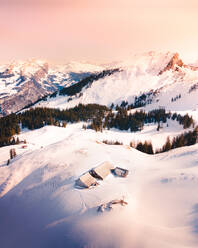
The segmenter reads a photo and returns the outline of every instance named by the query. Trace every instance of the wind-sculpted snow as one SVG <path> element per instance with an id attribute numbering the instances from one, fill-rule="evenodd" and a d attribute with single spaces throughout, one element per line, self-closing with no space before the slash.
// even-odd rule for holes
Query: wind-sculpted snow
<path id="1" fill-rule="evenodd" d="M 27 148 L 21 148 L 21 144 L 15 147 L 18 156 L 12 160 L 9 166 L 5 166 L 10 147 L 0 148 L 0 190 L 2 189 L 0 200 L 0 213 L 1 247 L 9 248 L 16 247 L 24 248 L 77 247 L 122 247 L 151 248 L 155 247 L 166 248 L 196 248 L 198 239 L 197 232 L 197 207 L 198 199 L 196 189 L 198 185 L 198 177 L 197 164 L 198 158 L 197 145 L 178 149 L 158 155 L 147 155 L 131 148 L 124 141 L 122 146 L 106 145 L 100 141 L 113 137 L 113 130 L 100 133 L 90 130 L 82 130 L 82 123 L 68 125 L 66 128 L 48 126 L 34 131 L 25 131 L 20 135 L 21 139 L 27 138 Z M 99 186 L 88 189 L 75 189 L 75 181 L 81 175 L 104 161 L 109 161 L 115 166 L 119 166 L 129 170 L 128 178 L 119 178 L 111 174 L 103 181 L 99 181 Z M 124 199 L 129 205 L 116 207 L 111 211 L 106 211 L 102 213 L 97 212 L 97 207 L 116 199 Z M 126 140 L 126 135 L 132 138 L 132 134 L 116 131 L 113 138 Z M 160 137 L 153 136 L 157 141 Z"/>

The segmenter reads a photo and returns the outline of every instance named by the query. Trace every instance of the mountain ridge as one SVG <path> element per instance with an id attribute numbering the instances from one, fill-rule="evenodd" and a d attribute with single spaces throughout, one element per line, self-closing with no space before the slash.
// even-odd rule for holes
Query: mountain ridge
<path id="1" fill-rule="evenodd" d="M 1 115 L 5 115 L 10 113 L 19 111 L 27 106 L 45 106 L 65 108 L 73 107 L 81 103 L 86 104 L 91 103 L 104 104 L 110 107 L 111 103 L 120 105 L 124 100 L 130 104 L 134 104 L 136 98 L 143 94 L 150 95 L 148 102 L 151 102 L 151 96 L 157 100 L 156 93 L 154 94 L 151 92 L 161 92 L 165 88 L 170 88 L 174 83 L 177 84 L 184 82 L 189 82 L 190 87 L 193 87 L 195 78 L 198 78 L 197 74 L 198 70 L 196 66 L 184 64 L 180 58 L 178 53 L 173 53 L 169 52 L 165 53 L 150 52 L 142 55 L 137 55 L 126 61 L 117 63 L 110 68 L 106 64 L 106 68 L 99 66 L 87 64 L 83 64 L 76 62 L 72 62 L 65 66 L 54 66 L 52 69 L 46 62 L 37 60 L 30 61 L 26 63 L 21 62 L 12 64 L 2 71 L 1 66 L 0 79 L 0 90 L 3 84 L 7 86 L 8 92 L 2 91 L 0 97 L 0 107 Z M 108 75 L 104 78 L 96 79 L 99 74 L 106 70 L 112 71 L 117 68 L 117 74 Z M 89 77 L 93 77 L 92 84 L 86 88 L 82 80 L 89 80 Z M 80 90 L 72 95 L 65 92 L 69 92 L 69 87 L 78 88 L 79 86 Z M 49 96 L 58 96 L 53 99 Z M 110 95 L 112 90 L 114 94 Z M 13 79 L 13 83 L 9 81 Z M 41 101 L 44 97 L 45 101 Z"/>
<path id="2" fill-rule="evenodd" d="M 193 66 L 189 66 L 184 64 L 177 53 L 152 53 L 154 52 L 142 56 L 138 56 L 132 61 L 127 61 L 116 67 L 120 69 L 115 73 L 95 81 L 88 87 L 84 87 L 75 95 L 67 95 L 63 96 L 57 93 L 55 98 L 47 98 L 47 101 L 42 101 L 35 105 L 38 107 L 47 106 L 55 108 L 57 107 L 62 109 L 67 108 L 71 108 L 81 103 L 84 104 L 94 103 L 108 106 L 109 108 L 112 104 L 117 105 L 121 105 L 123 101 L 134 105 L 136 101 L 142 99 L 142 105 L 148 105 L 148 108 L 157 108 L 160 106 L 168 105 L 168 110 L 174 110 L 175 101 L 171 101 L 171 99 L 176 99 L 181 102 L 181 99 L 177 97 L 183 95 L 192 102 L 189 92 L 191 88 L 195 88 L 194 93 L 196 93 L 196 80 L 198 80 L 198 70 Z M 166 104 L 163 96 L 168 94 L 169 101 L 166 96 Z M 193 103 L 191 109 L 194 109 L 197 104 Z M 65 91 L 67 92 L 67 87 Z"/>
<path id="3" fill-rule="evenodd" d="M 27 105 L 35 102 L 39 99 L 46 95 L 50 94 L 56 91 L 57 89 L 62 88 L 67 85 L 70 85 L 88 76 L 94 72 L 102 69 L 102 67 L 86 64 L 74 63 L 63 66 L 54 67 L 50 67 L 48 63 L 44 61 L 34 60 L 31 60 L 23 62 L 16 62 L 6 65 L 0 67 L 0 113 L 2 115 L 6 115 L 13 112 L 16 112 L 23 108 Z M 76 67 L 80 66 L 79 71 Z"/>

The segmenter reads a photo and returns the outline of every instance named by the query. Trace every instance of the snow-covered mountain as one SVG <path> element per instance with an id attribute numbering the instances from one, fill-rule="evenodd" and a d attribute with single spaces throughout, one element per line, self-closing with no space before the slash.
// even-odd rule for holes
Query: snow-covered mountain
<path id="1" fill-rule="evenodd" d="M 34 60 L 23 62 L 19 62 L 0 67 L 0 109 L 2 114 L 6 114 L 18 111 L 28 105 L 33 104 L 39 101 L 35 106 L 40 106 L 57 107 L 62 109 L 73 107 L 79 104 L 96 103 L 109 106 L 113 103 L 119 105 L 124 101 L 129 104 L 133 104 L 137 98 L 143 95 L 145 103 L 149 103 L 148 108 L 153 108 L 161 106 L 166 106 L 168 110 L 185 110 L 182 105 L 185 101 L 186 110 L 193 110 L 197 108 L 197 103 L 193 99 L 197 97 L 197 90 L 198 68 L 194 65 L 185 65 L 182 61 L 177 53 L 162 53 L 150 52 L 144 54 L 133 56 L 127 61 L 116 63 L 110 66 L 100 66 L 84 63 L 72 62 L 66 65 L 49 66 L 46 62 Z M 82 87 L 78 92 L 74 91 L 74 94 L 61 93 L 61 88 L 70 88 L 75 82 L 77 87 L 81 80 L 88 78 L 86 85 Z M 104 70 L 113 70 L 117 68 L 113 73 L 101 74 Z M 56 91 L 55 97 L 48 97 L 41 101 L 44 96 L 50 95 Z M 98 77 L 94 78 L 89 82 L 90 75 L 98 75 L 103 75 Z"/>
<path id="2" fill-rule="evenodd" d="M 197 86 L 198 76 L 198 72 L 197 67 L 184 64 L 177 53 L 157 53 L 152 52 L 132 57 L 130 60 L 115 65 L 119 70 L 111 74 L 93 81 L 81 89 L 81 91 L 76 94 L 68 95 L 57 94 L 55 98 L 48 98 L 47 101 L 40 102 L 35 106 L 44 106 L 57 107 L 63 109 L 73 107 L 81 103 L 85 104 L 90 103 L 96 103 L 109 106 L 113 103 L 120 105 L 124 101 L 130 104 L 134 103 L 136 99 L 142 96 L 142 103 L 146 104 L 148 109 L 158 108 L 160 106 L 164 106 L 168 110 L 176 111 L 189 110 L 193 110 L 197 109 L 197 104 L 196 100 L 198 96 Z"/>
<path id="3" fill-rule="evenodd" d="M 14 62 L 8 65 L 4 65 L 0 66 L 0 114 L 4 115 L 9 113 L 18 111 L 29 104 L 33 103 L 44 96 L 50 94 L 63 87 L 68 86 L 79 81 L 84 78 L 95 72 L 102 71 L 103 67 L 87 64 L 89 63 L 83 63 L 71 62 L 70 64 L 53 66 L 44 61 L 38 60 L 30 60 L 28 61 L 24 61 Z"/>
<path id="4" fill-rule="evenodd" d="M 120 105 L 124 100 L 126 105 L 137 104 L 139 109 L 147 111 L 162 107 L 173 112 L 183 115 L 187 113 L 193 116 L 194 122 L 184 130 L 180 122 L 168 117 L 158 130 L 158 122 L 144 123 L 144 127 L 136 132 L 115 128 L 104 128 L 100 133 L 86 127 L 88 123 L 80 122 L 78 118 L 72 123 L 53 123 L 58 126 L 47 126 L 34 130 L 29 130 L 20 123 L 21 133 L 17 135 L 21 143 L 0 148 L 0 247 L 5 248 L 19 247 L 24 248 L 63 248 L 67 247 L 72 248 L 78 247 L 87 248 L 122 248 L 197 248 L 198 240 L 198 198 L 197 194 L 198 180 L 198 144 L 177 148 L 172 148 L 167 152 L 150 155 L 134 149 L 130 142 L 134 143 L 148 141 L 152 142 L 154 150 L 162 148 L 168 137 L 172 140 L 183 133 L 192 131 L 198 124 L 198 71 L 196 65 L 185 65 L 177 53 L 157 53 L 152 52 L 141 55 L 134 56 L 130 60 L 103 67 L 73 62 L 68 65 L 52 67 L 41 61 L 33 61 L 1 67 L 0 82 L 4 95 L 0 100 L 2 111 L 9 113 L 13 107 L 16 100 L 18 111 L 30 99 L 37 102 L 33 107 L 43 106 L 63 109 L 72 107 L 82 103 L 96 103 L 109 106 L 113 103 Z M 92 169 L 105 162 L 109 162 L 113 167 L 120 167 L 129 171 L 128 177 L 119 177 L 109 171 L 107 177 L 102 180 L 96 179 L 95 187 L 83 188 L 76 187 L 76 181 L 83 175 L 94 175 Z M 16 156 L 9 160 L 11 149 L 15 149 Z M 27 116 L 31 121 L 36 122 L 34 114 Z M 108 109 L 108 114 L 118 113 L 114 107 L 112 111 Z M 48 94 L 45 100 L 36 101 Z M 133 113 L 135 110 L 129 108 L 128 112 Z M 50 121 L 53 117 L 47 115 Z M 30 97 L 22 100 L 26 95 Z M 118 145 L 114 145 L 116 140 Z"/>

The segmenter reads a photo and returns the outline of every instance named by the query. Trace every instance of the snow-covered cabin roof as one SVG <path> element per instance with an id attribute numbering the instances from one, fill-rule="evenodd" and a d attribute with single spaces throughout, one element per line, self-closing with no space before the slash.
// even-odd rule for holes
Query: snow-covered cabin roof
<path id="1" fill-rule="evenodd" d="M 128 175 L 129 171 L 125 169 L 118 167 L 116 167 L 113 172 L 115 175 L 122 177 L 126 177 Z"/>
<path id="2" fill-rule="evenodd" d="M 105 162 L 101 164 L 92 170 L 94 174 L 96 174 L 99 178 L 103 179 L 111 173 L 111 171 L 114 167 L 111 163 L 107 162 Z"/>
<path id="3" fill-rule="evenodd" d="M 94 185 L 97 185 L 98 184 L 96 180 L 93 176 L 92 177 L 88 171 L 87 173 L 83 174 L 80 178 L 76 180 L 76 185 L 80 187 L 83 187 L 88 188 Z"/>

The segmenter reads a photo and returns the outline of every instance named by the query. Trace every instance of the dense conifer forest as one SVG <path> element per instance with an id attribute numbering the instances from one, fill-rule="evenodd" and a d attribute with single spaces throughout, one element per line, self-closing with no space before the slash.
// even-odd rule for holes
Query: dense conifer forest
<path id="1" fill-rule="evenodd" d="M 13 144 L 13 135 L 19 134 L 21 128 L 27 128 L 31 130 L 40 128 L 46 125 L 53 125 L 62 127 L 66 127 L 67 121 L 72 123 L 82 121 L 88 121 L 94 118 L 98 118 L 99 115 L 101 119 L 104 118 L 105 112 L 108 111 L 108 107 L 95 104 L 91 104 L 85 105 L 80 104 L 72 109 L 64 110 L 45 108 L 40 108 L 30 109 L 18 114 L 12 114 L 5 117 L 0 118 L 0 147 Z"/>
<path id="2" fill-rule="evenodd" d="M 121 130 L 127 130 L 132 132 L 141 131 L 144 127 L 145 124 L 152 123 L 157 123 L 157 130 L 159 130 L 163 123 L 167 123 L 167 119 L 171 119 L 177 121 L 182 125 L 184 129 L 195 126 L 194 125 L 193 119 L 187 114 L 183 116 L 176 114 L 166 113 L 165 109 L 156 109 L 149 112 L 142 111 L 138 111 L 131 113 L 131 111 L 127 111 L 126 106 L 121 106 L 116 108 L 117 110 L 96 104 L 90 104 L 84 105 L 81 104 L 71 109 L 62 110 L 49 108 L 33 108 L 17 114 L 11 114 L 5 117 L 0 118 L 0 147 L 13 144 L 17 142 L 14 136 L 20 133 L 21 128 L 27 128 L 31 130 L 40 128 L 49 125 L 53 125 L 65 128 L 68 122 L 73 123 L 82 121 L 88 123 L 83 125 L 84 129 L 88 128 L 93 129 L 96 131 L 101 131 L 105 129 L 115 128 Z M 188 145 L 195 142 L 188 137 L 191 136 L 190 132 L 174 141 L 173 140 L 171 145 L 172 149 L 179 146 L 178 144 Z M 146 151 L 146 153 L 153 154 L 153 150 L 149 142 L 145 144 L 139 144 L 136 148 L 142 151 Z M 168 145 L 159 152 L 167 150 Z M 185 142 L 181 142 L 181 138 L 185 140 Z"/>
<path id="3" fill-rule="evenodd" d="M 194 126 L 194 122 L 192 117 L 191 117 L 187 114 L 183 116 L 180 115 L 175 113 L 174 114 L 168 113 L 166 113 L 165 109 L 156 109 L 148 112 L 142 111 L 137 111 L 133 113 L 130 113 L 126 108 L 122 107 L 118 107 L 116 111 L 109 110 L 104 119 L 99 116 L 98 116 L 92 120 L 92 123 L 87 127 L 93 129 L 97 131 L 101 131 L 104 128 L 110 129 L 111 128 L 116 128 L 120 130 L 129 130 L 132 132 L 141 131 L 143 128 L 145 124 L 152 123 L 157 123 L 158 125 L 157 130 L 159 131 L 163 123 L 167 123 L 168 119 L 176 120 L 179 124 L 183 126 L 184 129 Z"/>

